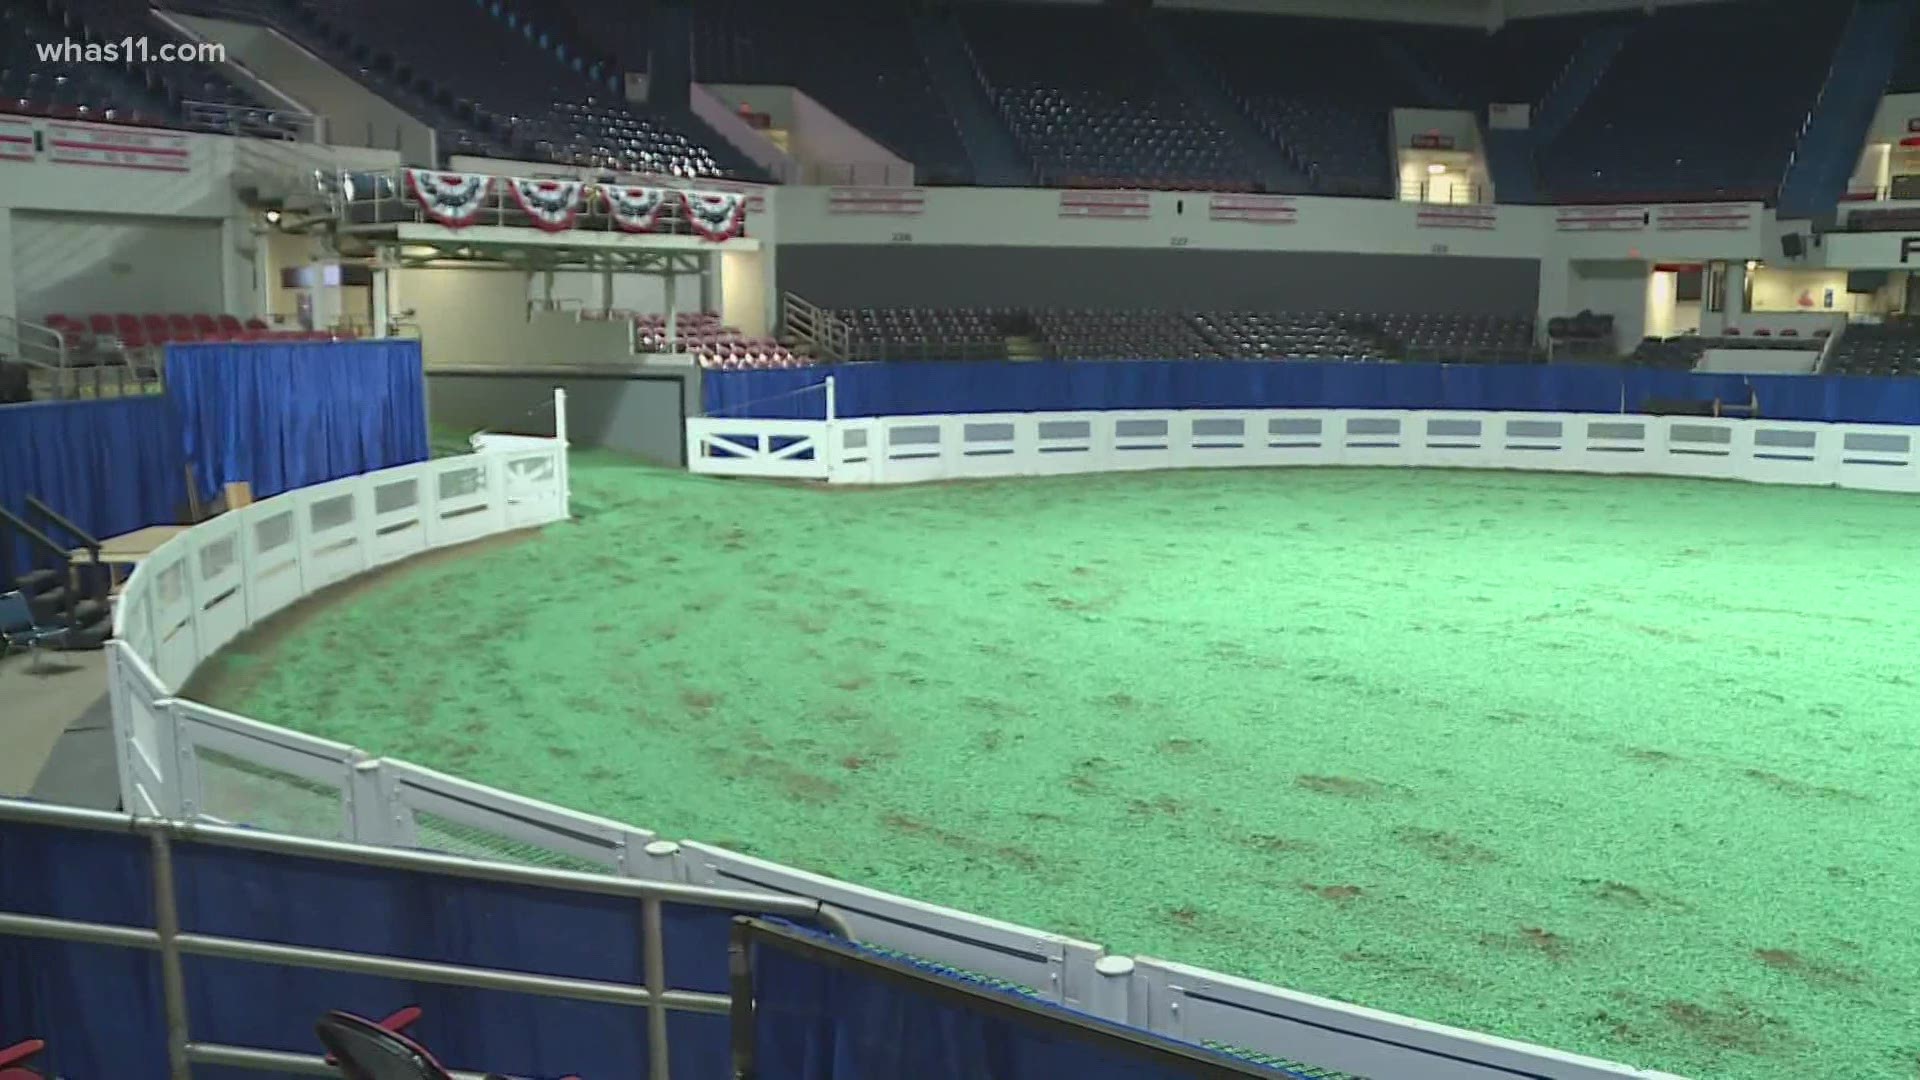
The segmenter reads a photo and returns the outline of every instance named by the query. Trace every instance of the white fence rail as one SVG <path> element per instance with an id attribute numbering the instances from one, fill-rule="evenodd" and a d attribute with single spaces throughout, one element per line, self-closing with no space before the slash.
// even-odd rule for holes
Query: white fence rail
<path id="1" fill-rule="evenodd" d="M 1179 468 L 1331 465 L 1477 468 L 1682 476 L 1904 492 L 1920 491 L 1920 430 L 1904 426 L 1641 415 L 1354 410 L 1185 410 L 937 415 L 813 421 L 698 418 L 687 421 L 688 459 L 693 472 L 721 475 L 824 479 L 836 483 L 901 483 L 934 480 Z"/>
<path id="2" fill-rule="evenodd" d="M 1179 1038 L 1209 1041 L 1375 1077 L 1510 1080 L 1515 1076 L 1585 1079 L 1661 1075 L 1358 1008 L 1179 965 L 1110 955 L 1100 945 L 895 896 L 702 844 L 665 842 L 646 830 L 539 802 L 177 697 L 200 663 L 242 631 L 318 589 L 415 553 L 567 517 L 565 426 L 557 440 L 477 435 L 474 454 L 371 473 L 277 496 L 181 533 L 134 571 L 121 598 L 109 660 L 122 792 L 130 811 L 394 847 L 424 847 L 490 859 L 819 901 L 843 916 L 860 940 L 1026 987 L 1047 1000 Z M 1826 450 L 1898 459 L 1892 466 L 1859 466 L 1867 476 L 1898 477 L 1915 471 L 1910 443 L 1854 444 L 1816 432 L 1812 445 L 1671 431 L 1667 423 L 1639 418 L 1521 417 L 1463 414 L 1281 412 L 1277 413 L 1109 413 L 893 418 L 828 422 L 691 420 L 687 430 L 695 471 L 866 482 L 1213 464 L 1455 464 L 1556 460 L 1570 441 L 1610 462 L 1604 446 L 1763 447 L 1810 453 L 1817 468 L 1854 467 Z"/>

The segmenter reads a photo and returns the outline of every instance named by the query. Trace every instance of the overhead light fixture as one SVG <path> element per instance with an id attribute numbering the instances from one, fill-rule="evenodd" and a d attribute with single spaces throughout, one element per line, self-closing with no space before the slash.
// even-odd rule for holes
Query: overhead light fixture
<path id="1" fill-rule="evenodd" d="M 1431 175 L 1439 175 L 1444 174 L 1447 170 L 1446 166 L 1441 163 L 1432 163 L 1427 166 L 1427 172 Z"/>
<path id="2" fill-rule="evenodd" d="M 282 217 L 281 211 L 274 209 L 270 209 L 265 212 L 264 217 L 268 224 L 278 224 Z"/>

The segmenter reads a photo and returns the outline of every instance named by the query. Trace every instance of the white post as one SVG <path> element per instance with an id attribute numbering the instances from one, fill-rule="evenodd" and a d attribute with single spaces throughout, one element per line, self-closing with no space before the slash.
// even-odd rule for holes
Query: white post
<path id="1" fill-rule="evenodd" d="M 677 275 L 670 272 L 664 275 L 663 290 L 665 313 L 665 348 L 668 353 L 677 352 L 677 324 L 676 285 Z"/>
<path id="2" fill-rule="evenodd" d="M 553 399 L 555 437 L 559 450 L 559 477 L 562 499 L 562 517 L 570 517 L 570 447 L 566 398 L 566 391 L 560 387 L 554 387 Z"/>
<path id="3" fill-rule="evenodd" d="M 834 376 L 829 375 L 824 379 L 825 391 L 825 420 L 822 437 L 825 445 L 816 451 L 824 458 L 827 469 L 827 480 L 831 483 L 838 466 L 839 439 L 836 420 L 837 416 L 836 382 Z"/>

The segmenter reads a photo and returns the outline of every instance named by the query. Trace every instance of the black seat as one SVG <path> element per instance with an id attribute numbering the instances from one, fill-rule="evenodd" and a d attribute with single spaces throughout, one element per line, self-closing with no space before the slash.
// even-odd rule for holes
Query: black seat
<path id="1" fill-rule="evenodd" d="M 404 1035 L 356 1015 L 332 1010 L 316 1022 L 316 1033 L 346 1080 L 451 1080 L 451 1076 L 427 1050 Z"/>

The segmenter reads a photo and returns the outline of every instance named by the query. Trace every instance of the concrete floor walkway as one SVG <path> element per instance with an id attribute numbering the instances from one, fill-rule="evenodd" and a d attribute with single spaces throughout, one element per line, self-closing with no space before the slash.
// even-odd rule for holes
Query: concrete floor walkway
<path id="1" fill-rule="evenodd" d="M 117 776 L 113 754 L 104 651 L 42 653 L 37 659 L 21 653 L 0 660 L 0 796 L 30 796 L 44 800 L 109 809 L 117 806 Z"/>

